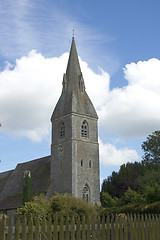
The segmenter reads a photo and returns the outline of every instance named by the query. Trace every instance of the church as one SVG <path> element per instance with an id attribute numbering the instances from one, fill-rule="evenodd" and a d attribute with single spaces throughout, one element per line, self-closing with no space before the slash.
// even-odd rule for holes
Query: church
<path id="1" fill-rule="evenodd" d="M 98 117 L 94 107 L 89 97 L 86 92 L 85 85 L 78 58 L 74 37 L 73 36 L 66 72 L 63 76 L 62 87 L 62 92 L 51 117 L 52 131 L 51 155 L 23 163 L 19 163 L 14 170 L 0 173 L 0 211 L 7 210 L 12 210 L 16 209 L 22 205 L 23 185 L 24 174 L 28 171 L 31 175 L 31 187 L 33 195 L 38 195 L 43 192 L 48 198 L 55 192 L 62 193 L 68 193 L 76 197 L 79 197 L 92 204 L 98 203 L 100 199 L 99 160 L 99 155 L 98 132 L 97 125 Z"/>

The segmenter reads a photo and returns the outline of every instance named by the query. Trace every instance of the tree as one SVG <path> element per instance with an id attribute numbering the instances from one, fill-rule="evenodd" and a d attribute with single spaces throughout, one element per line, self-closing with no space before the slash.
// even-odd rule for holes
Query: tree
<path id="1" fill-rule="evenodd" d="M 156 183 L 154 183 L 153 186 L 147 186 L 145 194 L 146 195 L 146 199 L 148 203 L 153 203 L 159 201 L 160 201 L 160 185 Z"/>
<path id="2" fill-rule="evenodd" d="M 131 204 L 141 203 L 144 202 L 144 199 L 142 195 L 133 190 L 130 189 L 132 188 L 128 188 L 128 189 L 121 198 L 122 205 Z"/>
<path id="3" fill-rule="evenodd" d="M 106 208 L 107 207 L 113 207 L 117 205 L 117 203 L 118 199 L 116 197 L 112 198 L 109 194 L 110 193 L 105 192 L 101 192 L 101 202 L 102 206 Z"/>
<path id="4" fill-rule="evenodd" d="M 152 168 L 156 167 L 160 167 L 160 131 L 156 131 L 152 133 L 153 134 L 148 136 L 146 141 L 143 142 L 142 146 L 143 152 L 144 150 L 143 160 L 143 164 L 147 166 Z"/>
<path id="5" fill-rule="evenodd" d="M 134 190 L 139 190 L 135 187 L 138 186 L 135 184 L 137 180 L 139 177 L 144 175 L 144 170 L 145 166 L 138 162 L 134 162 L 136 163 L 128 163 L 121 165 L 120 170 L 119 169 L 118 173 L 114 172 L 111 173 L 113 174 L 103 181 L 102 186 L 102 192 L 108 192 L 112 197 L 118 197 L 118 198 L 124 195 L 124 192 L 127 191 L 128 187 L 129 187 Z"/>

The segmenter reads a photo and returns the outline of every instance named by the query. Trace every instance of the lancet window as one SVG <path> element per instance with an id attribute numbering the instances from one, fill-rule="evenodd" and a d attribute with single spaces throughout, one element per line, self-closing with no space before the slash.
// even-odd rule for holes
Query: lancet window
<path id="1" fill-rule="evenodd" d="M 81 159 L 81 167 L 83 167 L 83 159 Z"/>
<path id="2" fill-rule="evenodd" d="M 60 138 L 64 138 L 65 136 L 65 126 L 64 122 L 61 122 L 60 125 Z"/>
<path id="3" fill-rule="evenodd" d="M 82 199 L 87 202 L 89 202 L 89 188 L 87 184 L 83 187 L 82 195 Z"/>
<path id="4" fill-rule="evenodd" d="M 86 120 L 84 120 L 81 126 L 81 136 L 85 138 L 88 138 L 89 132 L 88 124 Z"/>

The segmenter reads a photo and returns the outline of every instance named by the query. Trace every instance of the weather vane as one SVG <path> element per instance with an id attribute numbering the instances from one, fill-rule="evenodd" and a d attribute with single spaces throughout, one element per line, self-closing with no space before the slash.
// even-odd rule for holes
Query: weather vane
<path id="1" fill-rule="evenodd" d="M 73 30 L 73 39 L 74 37 L 74 32 L 75 32 L 73 28 L 72 32 Z"/>

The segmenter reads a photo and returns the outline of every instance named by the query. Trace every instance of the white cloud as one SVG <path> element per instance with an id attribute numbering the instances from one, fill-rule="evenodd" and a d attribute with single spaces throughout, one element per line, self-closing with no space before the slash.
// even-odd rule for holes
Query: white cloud
<path id="1" fill-rule="evenodd" d="M 61 89 L 61 85 L 63 73 L 65 71 L 68 54 L 64 54 L 58 58 L 45 58 L 40 54 L 36 53 L 36 51 L 31 51 L 27 57 L 23 57 L 17 60 L 14 68 L 10 70 L 8 67 L 0 73 L 0 113 L 2 125 L 2 131 L 9 133 L 13 133 L 22 136 L 26 136 L 31 139 L 37 141 L 41 139 L 48 134 L 49 128 L 49 120 L 55 104 L 58 99 L 60 95 Z"/>
<path id="2" fill-rule="evenodd" d="M 112 144 L 104 143 L 99 138 L 99 143 L 100 157 L 100 161 L 102 165 L 111 166 L 119 166 L 125 163 L 130 162 L 139 161 L 140 159 L 137 152 L 134 150 L 126 148 L 118 149 L 113 145 Z"/>
<path id="3" fill-rule="evenodd" d="M 154 131 L 160 128 L 160 69 L 160 60 L 154 58 L 147 61 L 140 62 L 136 63 L 127 64 L 124 70 L 125 77 L 128 81 L 128 85 L 122 88 L 118 88 L 111 90 L 108 94 L 108 99 L 102 107 L 99 112 L 100 122 L 101 127 L 108 132 L 123 136 L 132 137 L 140 137 L 145 136 Z"/>
<path id="4" fill-rule="evenodd" d="M 0 73 L 0 113 L 2 125 L 1 131 L 11 134 L 28 137 L 34 141 L 39 141 L 43 138 L 48 135 L 51 124 L 49 120 L 55 105 L 61 93 L 63 73 L 65 72 L 68 59 L 68 52 L 59 57 L 50 58 L 46 58 L 35 51 L 31 51 L 27 56 L 16 60 L 16 64 L 10 68 L 10 64 L 8 64 L 5 70 Z M 109 85 L 109 75 L 101 71 L 99 75 L 95 73 L 88 67 L 87 63 L 80 60 L 84 75 L 86 79 L 86 87 L 89 91 L 94 102 L 96 107 L 99 108 L 107 97 L 101 98 L 101 94 L 105 95 L 105 91 L 108 91 Z M 92 88 L 88 85 L 92 82 Z"/>

